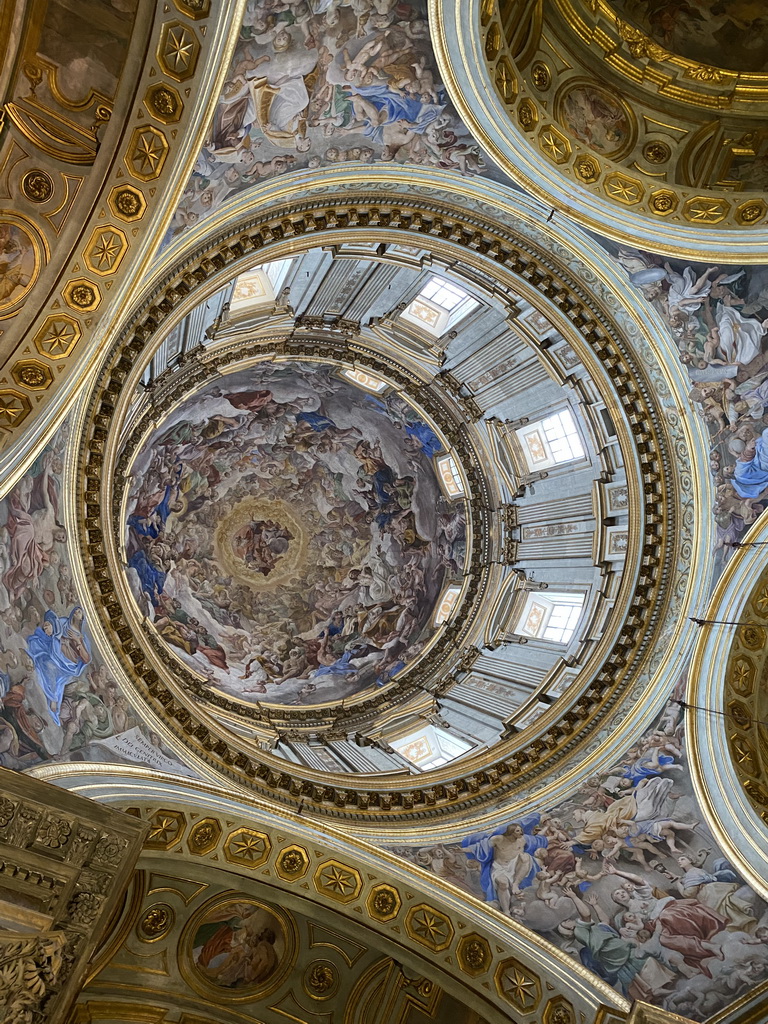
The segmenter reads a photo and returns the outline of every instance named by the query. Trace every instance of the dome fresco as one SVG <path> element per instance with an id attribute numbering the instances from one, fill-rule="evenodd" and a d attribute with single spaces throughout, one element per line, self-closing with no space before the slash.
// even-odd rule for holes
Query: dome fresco
<path id="1" fill-rule="evenodd" d="M 341 368 L 307 362 L 268 363 L 222 377 L 181 402 L 149 437 L 133 461 L 125 518 L 126 569 L 135 599 L 170 649 L 223 693 L 252 703 L 313 704 L 337 700 L 372 686 L 382 686 L 418 656 L 435 632 L 434 612 L 446 579 L 462 571 L 466 520 L 462 505 L 443 497 L 433 461 L 444 443 L 417 410 L 392 390 L 374 394 L 341 377 Z"/>
<path id="2" fill-rule="evenodd" d="M 768 40 L 766 36 L 768 21 L 763 4 L 738 0 L 699 0 L 695 4 L 672 0 L 611 0 L 609 8 L 672 53 L 689 60 L 735 71 L 765 73 L 768 69 Z"/>

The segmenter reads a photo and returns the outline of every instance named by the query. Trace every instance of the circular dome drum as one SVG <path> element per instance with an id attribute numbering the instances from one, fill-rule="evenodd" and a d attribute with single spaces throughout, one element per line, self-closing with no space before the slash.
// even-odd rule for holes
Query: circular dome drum
<path id="1" fill-rule="evenodd" d="M 82 525 L 94 611 L 121 666 L 129 666 L 136 691 L 163 731 L 207 769 L 239 784 L 352 816 L 427 815 L 527 786 L 542 760 L 578 758 L 578 746 L 630 685 L 636 701 L 654 630 L 673 628 L 665 613 L 678 563 L 662 554 L 686 542 L 687 524 L 669 501 L 671 480 L 665 437 L 678 429 L 663 378 L 654 372 L 652 406 L 644 367 L 656 365 L 649 345 L 641 363 L 628 353 L 622 333 L 643 340 L 628 317 L 617 328 L 602 302 L 590 302 L 556 258 L 520 247 L 528 209 L 514 227 L 460 228 L 449 205 L 408 233 L 379 226 L 395 212 L 361 198 L 354 217 L 368 219 L 364 230 L 332 223 L 323 192 L 322 236 L 284 241 L 285 223 L 276 226 L 280 241 L 265 247 L 247 218 L 229 229 L 233 244 L 185 261 L 134 314 L 106 362 L 83 421 Z M 163 575 L 162 594 L 141 576 L 142 553 Z M 388 598 L 375 581 L 382 556 L 391 567 Z M 165 501 L 160 517 L 131 536 L 130 517 L 151 518 Z M 157 445 L 165 447 L 159 480 L 148 481 Z M 396 216 L 405 218 L 411 196 L 404 181 Z M 687 464 L 687 448 L 677 445 L 675 473 Z M 442 240 L 450 232 L 472 245 Z"/>

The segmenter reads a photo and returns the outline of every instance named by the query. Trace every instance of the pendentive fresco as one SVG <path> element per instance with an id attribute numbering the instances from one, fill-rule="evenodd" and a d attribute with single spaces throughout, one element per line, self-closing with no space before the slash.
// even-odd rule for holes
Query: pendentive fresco
<path id="1" fill-rule="evenodd" d="M 169 230 L 174 236 L 218 208 L 226 198 L 277 174 L 353 161 L 361 165 L 383 162 L 421 164 L 473 175 L 485 169 L 485 160 L 454 111 L 438 75 L 431 46 L 425 1 L 364 4 L 342 0 L 323 0 L 319 3 L 248 0 L 240 36 L 212 126 Z"/>
<path id="2" fill-rule="evenodd" d="M 94 644 L 73 577 L 69 536 L 64 516 L 63 463 L 70 432 L 66 423 L 0 504 L 0 765 L 22 771 L 47 761 L 129 761 L 171 771 L 186 771 L 163 747 L 159 737 L 144 726 L 115 681 Z"/>
<path id="3" fill-rule="evenodd" d="M 636 250 L 611 246 L 614 256 L 627 273 L 629 281 L 660 314 L 676 344 L 691 381 L 690 395 L 707 424 L 711 439 L 710 468 L 715 487 L 714 515 L 718 529 L 714 555 L 719 570 L 734 551 L 733 547 L 768 505 L 768 298 L 768 268 L 687 264 Z"/>
<path id="4" fill-rule="evenodd" d="M 461 842 L 396 848 L 392 851 L 480 898 L 519 923 L 541 934 L 628 998 L 646 1001 L 695 1020 L 705 1020 L 768 977 L 768 908 L 721 853 L 702 817 L 691 787 L 679 692 L 675 692 L 655 724 L 613 765 L 589 778 L 568 800 L 553 808 L 524 814 L 492 830 L 465 837 Z"/>

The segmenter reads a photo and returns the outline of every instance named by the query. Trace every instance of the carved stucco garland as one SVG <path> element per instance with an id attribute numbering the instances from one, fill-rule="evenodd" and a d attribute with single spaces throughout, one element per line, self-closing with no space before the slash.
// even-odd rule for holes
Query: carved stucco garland
<path id="1" fill-rule="evenodd" d="M 63 952 L 67 942 L 67 936 L 61 931 L 38 935 L 20 935 L 6 934 L 0 935 L 0 1005 L 3 1009 L 3 1021 L 7 1024 L 27 1024 L 40 1018 L 44 1003 L 54 991 L 64 962 Z"/>
<path id="2" fill-rule="evenodd" d="M 679 564 L 674 549 L 677 512 L 669 498 L 672 476 L 661 440 L 666 426 L 657 416 L 639 366 L 618 344 L 615 328 L 578 288 L 566 286 L 554 262 L 538 253 L 533 257 L 515 240 L 442 203 L 423 204 L 425 199 L 397 198 L 398 207 L 360 195 L 344 209 L 324 207 L 320 200 L 256 219 L 240 228 L 227 244 L 223 238 L 184 259 L 182 266 L 133 318 L 134 327 L 118 340 L 89 406 L 90 417 L 81 454 L 86 547 L 90 580 L 99 603 L 135 675 L 144 683 L 146 696 L 199 756 L 233 779 L 293 802 L 304 795 L 334 813 L 349 816 L 348 804 L 367 814 L 369 809 L 417 808 L 421 818 L 449 805 L 456 811 L 483 798 L 497 798 L 518 783 L 531 782 L 540 771 L 542 759 L 571 752 L 584 737 L 584 727 L 604 718 L 623 692 L 653 639 L 653 627 L 664 619 L 669 566 Z M 291 775 L 233 748 L 225 739 L 211 734 L 145 664 L 145 656 L 128 630 L 115 597 L 103 544 L 100 501 L 101 473 L 112 415 L 126 377 L 156 331 L 178 303 L 219 272 L 274 242 L 338 229 L 375 227 L 405 230 L 446 240 L 488 256 L 524 279 L 562 310 L 600 359 L 630 420 L 643 476 L 646 534 L 643 559 L 630 621 L 626 622 L 616 645 L 588 689 L 549 731 L 519 751 L 468 777 L 409 792 L 353 791 L 298 777 L 295 765 Z M 467 200 L 466 207 L 492 207 Z"/>

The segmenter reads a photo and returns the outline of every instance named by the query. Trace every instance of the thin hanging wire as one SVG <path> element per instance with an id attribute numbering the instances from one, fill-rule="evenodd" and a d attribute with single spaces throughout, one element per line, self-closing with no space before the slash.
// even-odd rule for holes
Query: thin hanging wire
<path id="1" fill-rule="evenodd" d="M 719 711 L 690 703 L 682 700 L 678 702 L 682 708 L 699 711 L 703 712 L 710 715 L 716 715 L 727 719 L 736 717 L 732 713 Z M 746 715 L 748 722 L 768 727 L 768 721 L 757 719 Z M 742 715 L 739 717 L 743 721 Z"/>
<path id="2" fill-rule="evenodd" d="M 723 620 L 713 620 L 705 619 L 689 616 L 689 620 L 695 622 L 698 626 L 709 625 L 728 625 L 742 627 L 749 626 L 760 629 L 767 629 L 766 625 L 750 622 Z"/>

